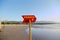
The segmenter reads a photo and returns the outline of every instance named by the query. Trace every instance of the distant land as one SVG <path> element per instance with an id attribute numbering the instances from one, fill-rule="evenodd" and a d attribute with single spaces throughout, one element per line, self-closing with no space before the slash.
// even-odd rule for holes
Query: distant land
<path id="1" fill-rule="evenodd" d="M 58 24 L 56 22 L 50 21 L 37 21 L 34 23 L 31 24 L 42 24 L 40 25 L 45 24 Z M 22 21 L 2 21 L 2 24 L 22 24 Z"/>

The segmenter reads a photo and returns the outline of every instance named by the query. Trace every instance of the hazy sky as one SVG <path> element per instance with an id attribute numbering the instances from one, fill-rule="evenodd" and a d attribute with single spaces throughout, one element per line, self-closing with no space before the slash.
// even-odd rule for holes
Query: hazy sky
<path id="1" fill-rule="evenodd" d="M 19 21 L 24 19 L 20 16 L 28 14 L 32 15 L 32 14 L 36 16 L 37 18 L 37 20 L 41 21 L 39 20 L 50 21 L 60 21 L 60 0 L 0 0 L 0 18 L 4 20 L 19 20 Z"/>

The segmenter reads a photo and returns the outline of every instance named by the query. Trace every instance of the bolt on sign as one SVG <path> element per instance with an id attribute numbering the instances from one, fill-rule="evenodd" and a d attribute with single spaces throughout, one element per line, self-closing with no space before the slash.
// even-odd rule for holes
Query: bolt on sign
<path id="1" fill-rule="evenodd" d="M 23 19 L 23 23 L 25 23 L 29 22 L 30 19 L 31 22 L 35 22 L 36 21 L 36 17 L 33 15 L 24 15 L 22 16 L 24 20 Z"/>

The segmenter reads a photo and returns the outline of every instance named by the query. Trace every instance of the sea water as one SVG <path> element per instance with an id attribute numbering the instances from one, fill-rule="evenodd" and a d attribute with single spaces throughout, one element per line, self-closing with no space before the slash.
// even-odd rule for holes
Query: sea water
<path id="1" fill-rule="evenodd" d="M 32 29 L 32 32 L 33 40 L 60 40 L 60 24 L 52 24 L 48 25 L 33 25 L 31 29 Z M 29 36 L 29 28 L 27 28 L 26 31 Z"/>

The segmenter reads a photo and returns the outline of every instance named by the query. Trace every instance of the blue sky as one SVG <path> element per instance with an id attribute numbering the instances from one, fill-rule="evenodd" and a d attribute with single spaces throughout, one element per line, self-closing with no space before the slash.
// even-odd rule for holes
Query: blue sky
<path id="1" fill-rule="evenodd" d="M 60 21 L 60 0 L 0 0 L 0 18 L 3 20 L 7 20 L 11 21 L 12 20 L 17 21 L 15 20 L 20 21 L 22 21 L 24 19 L 20 16 L 25 15 L 30 15 L 28 14 L 33 15 L 35 15 L 37 17 L 37 21 L 43 20 L 46 21 Z"/>

